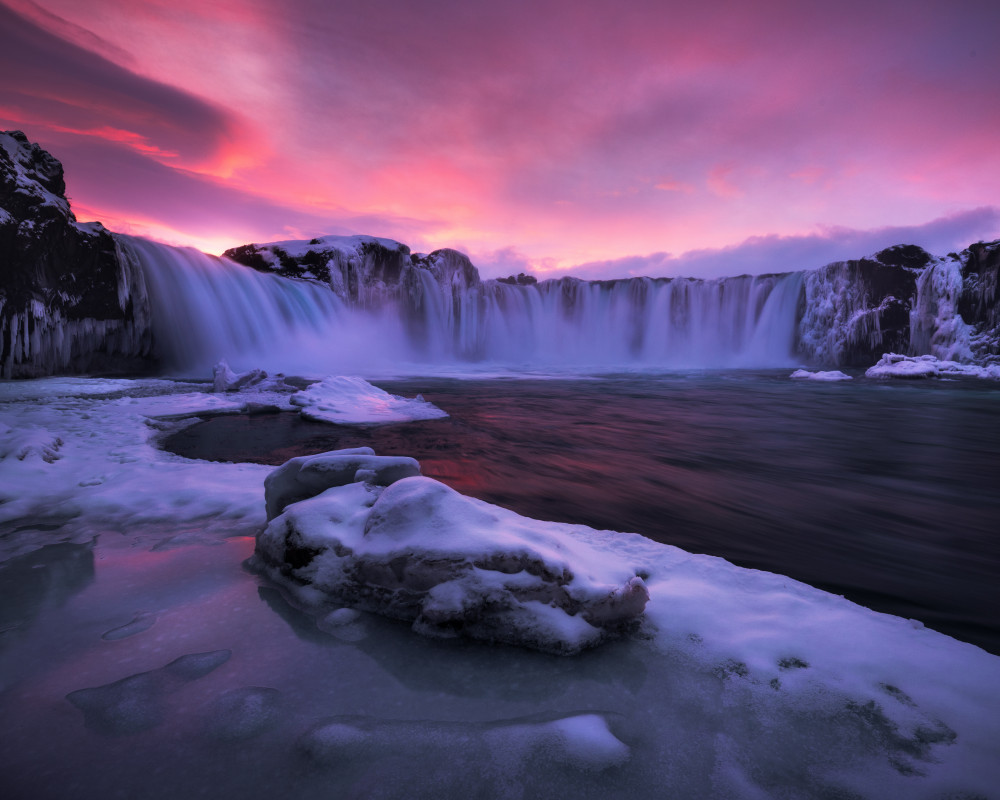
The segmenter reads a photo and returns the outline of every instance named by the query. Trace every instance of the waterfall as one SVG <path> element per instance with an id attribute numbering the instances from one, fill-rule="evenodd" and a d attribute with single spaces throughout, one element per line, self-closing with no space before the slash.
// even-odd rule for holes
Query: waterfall
<path id="1" fill-rule="evenodd" d="M 210 374 L 213 365 L 223 358 L 238 370 L 262 366 L 273 371 L 296 371 L 308 375 L 333 367 L 358 370 L 376 350 L 369 341 L 379 341 L 371 321 L 362 313 L 351 314 L 341 299 L 328 287 L 314 282 L 293 280 L 248 269 L 229 260 L 207 255 L 194 249 L 172 247 L 133 237 L 119 236 L 122 252 L 141 268 L 149 294 L 152 330 L 156 354 L 166 372 L 195 376 Z M 382 341 L 403 338 L 399 325 L 388 324 L 381 332 Z"/>
<path id="2" fill-rule="evenodd" d="M 156 353 L 168 372 L 205 375 L 221 357 L 240 370 L 255 367 L 307 374 L 380 370 L 415 371 L 438 365 L 563 369 L 746 367 L 786 366 L 792 364 L 802 277 L 800 273 L 703 281 L 690 279 L 634 279 L 593 283 L 567 278 L 527 286 L 488 281 L 465 285 L 452 274 L 446 279 L 428 269 L 406 264 L 395 287 L 380 282 L 366 290 L 363 302 L 342 297 L 327 283 L 291 279 L 249 269 L 228 260 L 130 237 L 119 237 L 123 253 L 140 266 L 148 293 Z"/>
<path id="3" fill-rule="evenodd" d="M 949 258 L 932 263 L 918 278 L 916 296 L 911 314 L 911 336 L 910 351 L 912 355 L 931 354 L 945 360 L 967 362 L 973 359 L 970 343 L 971 328 L 957 311 L 963 289 L 960 261 Z"/>
<path id="4" fill-rule="evenodd" d="M 460 339 L 465 346 L 464 356 L 490 362 L 539 366 L 686 368 L 781 366 L 792 364 L 797 302 L 802 283 L 800 274 L 778 276 L 746 277 L 710 281 L 642 278 L 605 282 L 586 282 L 569 278 L 526 286 L 486 282 L 478 315 L 467 314 Z"/>

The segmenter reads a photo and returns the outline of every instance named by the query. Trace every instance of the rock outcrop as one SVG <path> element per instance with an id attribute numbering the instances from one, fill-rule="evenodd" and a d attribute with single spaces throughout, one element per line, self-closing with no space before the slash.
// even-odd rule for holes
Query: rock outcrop
<path id="1" fill-rule="evenodd" d="M 112 234 L 98 223 L 78 224 L 66 198 L 62 164 L 19 131 L 0 133 L 0 348 L 0 377 L 29 377 L 64 372 L 132 372 L 149 370 L 152 344 L 148 320 L 149 314 L 141 270 L 123 258 Z"/>
<path id="2" fill-rule="evenodd" d="M 578 526 L 534 520 L 462 495 L 435 480 L 419 476 L 419 467 L 413 459 L 379 457 L 365 447 L 293 459 L 274 472 L 264 481 L 269 525 L 258 536 L 252 565 L 293 590 L 300 599 L 311 597 L 317 613 L 330 614 L 329 604 L 342 605 L 411 622 L 415 631 L 435 637 L 465 636 L 561 654 L 573 654 L 636 627 L 650 598 L 646 585 L 628 561 L 597 551 L 577 535 Z"/>

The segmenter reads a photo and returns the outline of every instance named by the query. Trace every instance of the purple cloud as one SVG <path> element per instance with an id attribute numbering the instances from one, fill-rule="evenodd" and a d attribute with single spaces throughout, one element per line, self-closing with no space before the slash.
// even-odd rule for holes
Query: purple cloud
<path id="1" fill-rule="evenodd" d="M 837 261 L 860 258 L 896 244 L 917 244 L 936 256 L 963 249 L 972 242 L 1000 238 L 1000 208 L 983 207 L 939 218 L 921 225 L 884 227 L 868 230 L 859 230 L 840 227 L 824 227 L 816 234 L 796 236 L 769 235 L 752 237 L 739 244 L 725 248 L 692 250 L 676 256 L 664 252 L 582 264 L 560 273 L 588 279 L 601 279 L 628 276 L 666 277 L 677 276 L 710 278 L 746 274 L 762 274 L 814 268 Z"/>

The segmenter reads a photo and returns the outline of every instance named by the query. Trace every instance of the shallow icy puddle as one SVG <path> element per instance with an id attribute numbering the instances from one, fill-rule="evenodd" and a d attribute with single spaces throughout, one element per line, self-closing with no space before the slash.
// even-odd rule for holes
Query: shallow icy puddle
<path id="1" fill-rule="evenodd" d="M 9 797 L 63 797 L 164 796 L 223 792 L 224 796 L 319 795 L 340 784 L 337 765 L 323 764 L 323 754 L 307 756 L 298 740 L 319 722 L 338 715 L 362 715 L 380 720 L 432 720 L 440 722 L 487 723 L 546 712 L 559 716 L 583 710 L 622 711 L 632 707 L 646 677 L 643 661 L 631 651 L 643 645 L 622 644 L 573 660 L 467 643 L 426 641 L 398 623 L 366 615 L 329 635 L 286 603 L 278 591 L 240 566 L 254 546 L 249 538 L 228 539 L 216 547 L 200 545 L 155 551 L 108 533 L 92 552 L 87 545 L 55 545 L 8 563 L 0 576 L 4 609 L 17 609 L 16 619 L 8 613 L 2 640 L 0 712 L 6 731 L 0 750 Z M 445 770 L 456 741 L 483 735 L 475 724 L 442 731 L 441 768 Z M 205 654 L 192 675 L 163 674 L 163 667 L 191 654 Z M 426 765 L 404 757 L 396 767 L 417 777 Z M 353 784 L 385 777 L 383 764 L 374 773 L 347 775 Z M 86 694 L 78 690 L 105 687 L 134 675 L 133 683 Z"/>
<path id="2" fill-rule="evenodd" d="M 327 633 L 288 604 L 277 590 L 241 567 L 254 542 L 244 537 L 159 550 L 151 540 L 104 533 L 94 546 L 61 544 L 9 561 L 0 573 L 4 626 L 0 647 L 3 781 L 7 798 L 239 796 L 244 797 L 530 797 L 534 796 L 759 797 L 773 789 L 789 797 L 854 797 L 850 783 L 904 785 L 947 743 L 948 730 L 932 732 L 927 743 L 892 736 L 874 709 L 855 706 L 836 694 L 800 710 L 782 700 L 782 689 L 757 685 L 737 663 L 705 667 L 696 657 L 698 637 L 685 637 L 666 650 L 638 637 L 569 659 L 461 641 L 434 641 L 415 635 L 403 624 L 364 614 Z M 810 668 L 792 659 L 780 671 L 791 679 Z M 887 692 L 886 704 L 901 702 Z"/>

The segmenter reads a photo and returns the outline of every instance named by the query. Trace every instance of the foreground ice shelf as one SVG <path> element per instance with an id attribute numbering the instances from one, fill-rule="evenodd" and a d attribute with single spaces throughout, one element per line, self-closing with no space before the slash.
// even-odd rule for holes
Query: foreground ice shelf
<path id="1" fill-rule="evenodd" d="M 590 602 L 594 586 L 628 587 L 638 574 L 648 596 L 638 633 L 569 659 L 486 645 L 440 648 L 408 630 L 355 610 L 329 606 L 323 594 L 297 591 L 296 603 L 320 602 L 324 612 L 314 639 L 277 640 L 270 608 L 295 615 L 267 585 L 249 600 L 232 591 L 217 601 L 225 626 L 199 615 L 200 601 L 185 595 L 174 628 L 142 618 L 123 634 L 138 610 L 130 606 L 96 629 L 96 646 L 132 655 L 87 667 L 53 664 L 19 680 L 43 701 L 23 704 L 8 690 L 4 707 L 20 709 L 24 721 L 63 706 L 62 724 L 98 752 L 106 736 L 120 736 L 129 753 L 166 753 L 183 737 L 194 737 L 184 757 L 208 772 L 225 759 L 220 741 L 240 740 L 240 749 L 269 770 L 247 762 L 247 796 L 258 796 L 275 776 L 304 798 L 338 790 L 387 797 L 465 789 L 509 797 L 575 792 L 577 796 L 772 797 L 993 797 L 1000 782 L 1000 659 L 904 619 L 879 614 L 779 575 L 749 570 L 626 534 L 523 520 L 412 476 L 394 483 L 374 499 L 378 464 L 368 465 L 347 484 L 283 508 L 268 530 L 298 531 L 308 551 L 318 531 L 333 530 L 348 547 L 376 531 L 352 568 L 380 564 L 382 555 L 430 553 L 420 520 L 435 520 L 464 580 L 435 600 L 453 612 L 497 589 L 516 594 L 506 582 L 541 577 L 512 569 L 533 559 L 510 540 L 497 548 L 521 553 L 489 583 L 479 575 L 486 531 L 513 527 L 532 539 L 548 570 L 560 563 L 574 578 L 513 587 Z M 138 589 L 158 571 L 179 585 L 210 563 L 241 576 L 233 544 L 202 547 L 264 528 L 266 466 L 193 462 L 157 450 L 152 439 L 179 413 L 242 407 L 250 398 L 166 381 L 62 381 L 0 386 L 0 523 L 4 533 L 0 555 L 7 563 L 42 544 L 73 541 L 117 559 L 109 530 L 123 531 L 142 550 L 170 538 L 170 550 L 135 578 Z M 106 733 L 84 726 L 84 712 L 115 726 L 117 708 L 150 722 L 140 733 Z M 233 652 L 212 674 L 177 677 L 178 657 Z M 204 735 L 171 699 L 195 690 L 214 719 Z M 297 570 L 333 571 L 349 565 L 316 555 Z M 182 773 L 161 778 L 175 794 L 195 790 Z M 535 602 L 557 612 L 544 598 L 513 597 L 522 604 Z M 111 768 L 97 764 L 94 781 Z"/>

